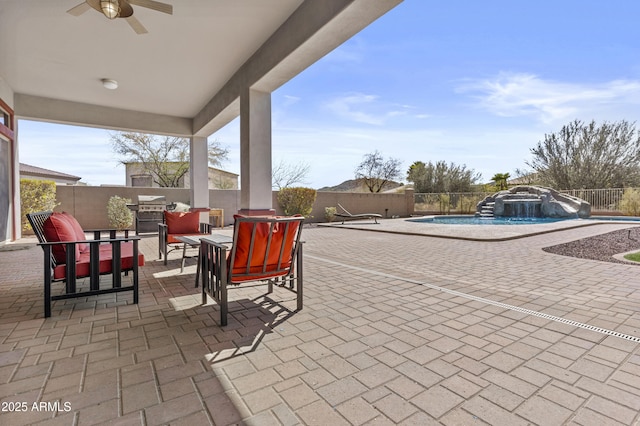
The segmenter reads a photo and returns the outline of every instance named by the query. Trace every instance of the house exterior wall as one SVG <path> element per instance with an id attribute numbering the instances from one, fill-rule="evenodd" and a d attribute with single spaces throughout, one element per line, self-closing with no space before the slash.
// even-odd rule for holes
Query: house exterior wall
<path id="1" fill-rule="evenodd" d="M 0 221 L 0 243 L 11 239 L 12 235 L 11 226 L 12 195 L 11 174 L 11 169 L 12 167 L 10 155 L 10 143 L 1 137 L 0 138 Z"/>
<path id="2" fill-rule="evenodd" d="M 19 184 L 19 171 L 17 134 L 16 130 L 17 122 L 14 117 L 13 123 L 14 135 L 14 141 L 8 140 L 5 136 L 0 137 L 0 244 L 20 238 L 21 234 L 21 230 L 19 224 L 20 207 L 19 202 L 20 197 Z M 6 83 L 4 79 L 0 75 L 0 101 L 10 109 L 14 111 L 14 94 L 11 88 Z"/>
<path id="3" fill-rule="evenodd" d="M 221 170 L 213 168 L 209 168 L 208 175 L 209 189 L 216 189 L 237 190 L 239 189 L 238 180 L 238 175 Z M 186 174 L 189 176 L 189 173 Z"/>
<path id="4" fill-rule="evenodd" d="M 5 80 L 1 78 L 3 76 L 0 76 L 0 99 L 2 99 L 10 108 L 14 109 L 14 94 L 11 88 L 6 84 Z"/>
<path id="5" fill-rule="evenodd" d="M 238 175 L 215 168 L 209 167 L 208 174 L 208 189 L 232 189 L 236 190 L 239 188 L 238 181 Z M 140 164 L 136 163 L 127 163 L 125 166 L 126 182 L 126 186 L 131 187 L 135 186 L 160 187 L 157 183 L 153 182 L 152 176 L 145 172 Z M 180 180 L 180 188 L 190 188 L 190 174 L 188 171 Z"/>

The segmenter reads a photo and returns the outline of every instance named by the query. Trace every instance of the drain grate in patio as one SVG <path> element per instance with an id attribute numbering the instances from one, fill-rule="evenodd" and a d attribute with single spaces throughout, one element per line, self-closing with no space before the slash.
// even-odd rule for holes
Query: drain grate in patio
<path id="1" fill-rule="evenodd" d="M 470 295 L 452 290 L 445 289 L 440 287 L 434 286 L 424 283 L 420 284 L 428 287 L 473 300 L 478 301 L 507 309 L 542 318 L 565 324 L 571 325 L 580 328 L 585 329 L 631 341 L 636 343 L 640 343 L 640 338 L 611 330 L 593 326 L 564 318 L 551 315 L 523 308 Z"/>
<path id="2" fill-rule="evenodd" d="M 584 329 L 619 338 L 638 343 L 640 343 L 640 337 L 633 336 L 622 333 L 559 317 L 503 303 L 480 297 L 437 286 L 423 282 L 389 274 L 375 271 L 338 262 L 307 254 L 304 256 L 310 258 L 327 263 L 376 275 L 392 279 L 399 280 L 427 287 L 442 292 L 476 301 L 529 315 L 538 317 Z"/>

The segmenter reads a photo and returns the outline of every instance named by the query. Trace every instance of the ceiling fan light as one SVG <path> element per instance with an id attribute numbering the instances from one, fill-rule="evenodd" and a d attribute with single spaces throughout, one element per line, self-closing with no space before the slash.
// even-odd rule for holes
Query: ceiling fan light
<path id="1" fill-rule="evenodd" d="M 120 7 L 119 0 L 100 0 L 100 7 L 104 15 L 109 19 L 113 19 L 117 18 L 120 14 L 121 9 Z"/>

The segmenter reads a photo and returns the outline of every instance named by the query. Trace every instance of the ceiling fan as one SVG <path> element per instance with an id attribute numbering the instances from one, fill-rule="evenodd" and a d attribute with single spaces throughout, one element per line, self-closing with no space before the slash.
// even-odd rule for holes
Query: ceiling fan
<path id="1" fill-rule="evenodd" d="M 138 34 L 144 34 L 148 32 L 144 26 L 133 15 L 134 11 L 132 5 L 143 7 L 171 15 L 173 11 L 172 5 L 152 0 L 85 0 L 84 2 L 77 5 L 66 12 L 74 16 L 80 16 L 91 8 L 103 14 L 109 19 L 124 18 L 134 31 Z"/>

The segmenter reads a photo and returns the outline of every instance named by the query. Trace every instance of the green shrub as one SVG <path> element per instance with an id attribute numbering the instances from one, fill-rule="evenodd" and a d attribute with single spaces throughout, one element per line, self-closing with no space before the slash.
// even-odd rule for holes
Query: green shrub
<path id="1" fill-rule="evenodd" d="M 107 213 L 110 227 L 119 230 L 123 230 L 127 229 L 132 225 L 133 219 L 133 212 L 126 206 L 132 201 L 119 196 L 112 196 L 109 200 L 107 206 Z"/>
<path id="2" fill-rule="evenodd" d="M 335 207 L 325 207 L 325 218 L 327 222 L 332 222 L 335 218 L 337 212 L 337 208 Z"/>
<path id="3" fill-rule="evenodd" d="M 316 197 L 316 190 L 311 188 L 297 187 L 287 187 L 281 189 L 278 193 L 277 199 L 280 206 L 286 216 L 300 214 L 305 217 L 309 217 L 311 213 Z"/>
<path id="4" fill-rule="evenodd" d="M 640 191 L 632 188 L 629 188 L 624 191 L 622 198 L 620 202 L 620 209 L 625 215 L 636 216 L 640 216 Z"/>
<path id="5" fill-rule="evenodd" d="M 469 196 L 465 196 L 467 195 L 460 197 L 460 213 L 464 214 L 468 214 L 473 213 L 476 211 L 476 206 L 479 201 L 477 197 Z"/>
<path id="6" fill-rule="evenodd" d="M 56 201 L 56 185 L 54 181 L 31 179 L 20 179 L 20 186 L 21 220 L 22 231 L 30 231 L 31 227 L 26 217 L 26 214 L 43 211 L 52 211 L 58 204 Z"/>
<path id="7" fill-rule="evenodd" d="M 451 209 L 450 196 L 447 194 L 440 194 L 439 197 L 439 209 L 441 214 L 449 214 Z"/>

